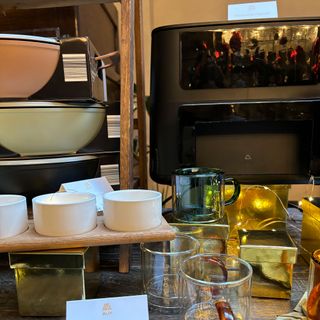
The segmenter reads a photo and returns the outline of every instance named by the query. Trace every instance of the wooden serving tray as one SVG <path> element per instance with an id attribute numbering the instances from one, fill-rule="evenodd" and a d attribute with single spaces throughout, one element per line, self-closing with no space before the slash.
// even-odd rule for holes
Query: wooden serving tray
<path id="1" fill-rule="evenodd" d="M 0 239 L 0 252 L 36 251 L 40 250 L 61 249 L 82 247 L 91 246 L 117 245 L 124 244 L 128 244 L 144 242 L 152 242 L 170 240 L 175 238 L 175 231 L 162 217 L 162 222 L 159 227 L 143 231 L 135 232 L 119 232 L 110 230 L 105 227 L 103 221 L 103 217 L 98 216 L 97 223 L 97 227 L 93 230 L 87 233 L 78 235 L 59 237 L 43 236 L 35 232 L 33 220 L 29 220 L 29 226 L 28 230 L 21 234 L 10 238 Z"/>

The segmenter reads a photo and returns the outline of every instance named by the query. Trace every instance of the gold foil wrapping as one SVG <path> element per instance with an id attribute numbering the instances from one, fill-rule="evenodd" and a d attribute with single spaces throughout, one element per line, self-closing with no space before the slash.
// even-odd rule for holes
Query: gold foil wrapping
<path id="1" fill-rule="evenodd" d="M 83 299 L 94 296 L 99 282 L 99 276 L 98 267 L 99 263 L 98 252 L 98 248 L 78 248 L 76 249 L 52 250 L 45 251 L 25 252 L 9 253 L 10 266 L 15 272 L 17 295 L 20 315 L 25 316 L 65 316 L 66 310 L 66 301 Z"/>
<path id="2" fill-rule="evenodd" d="M 235 203 L 224 208 L 227 215 L 230 226 L 230 238 L 237 238 L 239 229 L 254 230 L 286 230 L 286 210 L 288 203 L 289 185 L 271 185 L 267 186 L 251 185 L 241 185 L 241 191 L 239 197 Z M 233 191 L 230 187 L 226 186 L 225 199 L 229 198 Z"/>
<path id="3" fill-rule="evenodd" d="M 293 272 L 293 267 L 296 261 L 297 253 L 297 249 L 292 240 L 286 231 L 256 230 L 247 231 L 239 230 L 240 252 L 240 257 L 250 263 L 253 269 L 252 288 L 252 296 L 273 298 L 290 299 L 291 295 Z"/>
<path id="4" fill-rule="evenodd" d="M 198 240 L 200 244 L 200 253 L 227 253 L 227 243 L 229 232 L 229 224 L 199 224 L 191 223 L 193 224 L 179 223 L 170 223 L 171 226 L 174 227 L 177 233 L 190 235 Z"/>
<path id="5" fill-rule="evenodd" d="M 308 263 L 310 262 L 311 253 L 315 250 L 320 248 L 320 198 L 312 198 L 308 199 L 306 198 L 302 200 L 301 206 L 303 211 L 302 231 L 301 238 L 301 244 L 304 249 L 305 250 L 301 250 L 301 254 Z"/>

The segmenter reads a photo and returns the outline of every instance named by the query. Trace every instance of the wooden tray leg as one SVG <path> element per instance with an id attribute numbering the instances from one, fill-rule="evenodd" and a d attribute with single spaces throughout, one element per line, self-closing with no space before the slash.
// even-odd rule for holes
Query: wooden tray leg
<path id="1" fill-rule="evenodd" d="M 119 260 L 119 272 L 122 273 L 128 273 L 130 270 L 130 261 L 131 245 L 127 244 L 129 245 L 120 245 Z"/>

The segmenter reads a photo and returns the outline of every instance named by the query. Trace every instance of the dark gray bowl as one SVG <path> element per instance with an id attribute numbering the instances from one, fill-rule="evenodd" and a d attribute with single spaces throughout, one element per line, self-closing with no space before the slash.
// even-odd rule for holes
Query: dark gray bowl
<path id="1" fill-rule="evenodd" d="M 70 182 L 78 180 L 88 179 L 98 177 L 100 174 L 100 162 L 98 157 L 92 156 L 81 156 L 61 157 L 37 159 L 30 159 L 26 160 L 18 159 L 0 161 L 0 194 L 18 194 L 26 196 L 29 204 L 31 203 L 31 199 L 36 196 L 39 195 L 58 191 L 62 183 Z"/>

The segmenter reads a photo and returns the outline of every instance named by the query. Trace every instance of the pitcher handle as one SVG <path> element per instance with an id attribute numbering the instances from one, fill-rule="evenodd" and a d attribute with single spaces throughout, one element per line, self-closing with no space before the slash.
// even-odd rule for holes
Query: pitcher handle
<path id="1" fill-rule="evenodd" d="M 229 177 L 231 178 L 224 178 L 225 182 L 229 182 L 230 180 L 234 186 L 234 192 L 230 199 L 229 198 L 226 202 L 225 200 L 225 206 L 233 204 L 238 198 L 240 194 L 241 189 L 240 184 L 236 179 Z"/>

